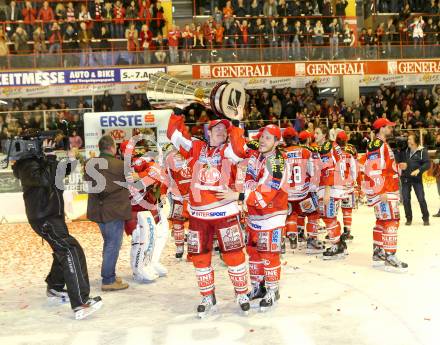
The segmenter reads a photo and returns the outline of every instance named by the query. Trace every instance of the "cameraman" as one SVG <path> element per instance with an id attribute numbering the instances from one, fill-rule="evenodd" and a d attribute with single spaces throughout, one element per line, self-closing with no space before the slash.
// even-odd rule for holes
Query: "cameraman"
<path id="1" fill-rule="evenodd" d="M 44 140 L 42 148 L 43 154 L 20 159 L 13 165 L 14 176 L 20 180 L 22 187 L 26 213 L 30 225 L 37 234 L 47 241 L 53 252 L 53 260 L 51 269 L 46 279 L 47 287 L 47 296 L 62 301 L 70 301 L 76 319 L 81 319 L 96 311 L 103 305 L 100 297 L 90 298 L 89 294 L 90 290 L 86 260 L 83 250 L 77 240 L 69 234 L 64 217 L 64 209 L 63 190 L 58 188 L 66 174 L 70 174 L 72 162 L 68 160 L 58 161 L 53 149 L 54 143 L 49 140 Z M 57 170 L 63 173 L 57 176 Z M 67 286 L 67 293 L 63 287 Z"/>
<path id="2" fill-rule="evenodd" d="M 415 132 L 408 135 L 408 148 L 397 153 L 397 161 L 402 171 L 401 179 L 402 195 L 406 219 L 406 225 L 411 225 L 412 221 L 411 194 L 411 189 L 413 187 L 421 209 L 423 222 L 425 226 L 429 225 L 429 214 L 425 197 L 422 179 L 423 173 L 429 169 L 430 163 L 427 149 L 420 145 L 420 138 Z"/>

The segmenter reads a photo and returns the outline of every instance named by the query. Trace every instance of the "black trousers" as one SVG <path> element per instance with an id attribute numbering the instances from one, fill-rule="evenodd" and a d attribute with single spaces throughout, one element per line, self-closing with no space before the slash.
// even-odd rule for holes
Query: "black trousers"
<path id="1" fill-rule="evenodd" d="M 46 219 L 29 222 L 35 232 L 48 242 L 53 251 L 53 260 L 51 269 L 46 279 L 48 287 L 60 291 L 66 286 L 72 309 L 86 303 L 89 297 L 90 289 L 86 260 L 83 250 L 78 241 L 68 233 L 68 229 L 63 217 L 51 217 Z"/>
<path id="2" fill-rule="evenodd" d="M 402 192 L 402 196 L 405 214 L 407 220 L 412 221 L 413 215 L 412 216 L 411 199 L 411 189 L 413 188 L 420 206 L 422 214 L 422 219 L 426 222 L 429 218 L 429 214 L 425 197 L 425 195 L 422 181 L 419 182 L 404 178 L 402 178 L 401 181 Z"/>

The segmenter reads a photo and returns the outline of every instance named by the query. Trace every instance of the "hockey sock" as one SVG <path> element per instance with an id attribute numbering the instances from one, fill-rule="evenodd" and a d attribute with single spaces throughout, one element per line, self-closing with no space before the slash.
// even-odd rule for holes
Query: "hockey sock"
<path id="1" fill-rule="evenodd" d="M 330 242 L 334 244 L 338 243 L 340 239 L 341 231 L 341 227 L 339 221 L 335 218 L 323 218 L 324 224 L 325 222 L 326 229 L 328 233 Z"/>
<path id="2" fill-rule="evenodd" d="M 229 266 L 228 269 L 229 276 L 233 285 L 236 294 L 244 294 L 248 292 L 247 279 L 246 265 L 247 264 L 243 263 L 237 266 Z"/>
<path id="3" fill-rule="evenodd" d="M 399 221 L 394 220 L 390 220 L 384 222 L 382 238 L 383 242 L 383 247 L 386 253 L 390 254 L 394 254 L 396 252 L 397 248 L 397 232 L 399 224 Z"/>
<path id="4" fill-rule="evenodd" d="M 380 248 L 383 248 L 383 242 L 382 238 L 383 234 L 383 227 L 382 222 L 384 221 L 377 220 L 375 226 L 373 230 L 373 242 L 374 246 L 376 246 Z"/>
<path id="5" fill-rule="evenodd" d="M 319 221 L 319 215 L 317 214 L 315 215 L 309 215 L 307 225 L 306 223 L 306 228 L 308 237 L 315 239 L 318 237 Z"/>
<path id="6" fill-rule="evenodd" d="M 209 295 L 214 293 L 214 271 L 213 269 L 210 265 L 209 267 L 201 268 L 197 268 L 195 269 L 199 288 L 201 295 L 204 296 Z"/>
<path id="7" fill-rule="evenodd" d="M 259 253 L 264 263 L 264 274 L 265 284 L 266 288 L 271 289 L 278 289 L 281 271 L 280 254 L 278 253 Z"/>
<path id="8" fill-rule="evenodd" d="M 247 246 L 247 250 L 249 257 L 249 268 L 250 280 L 252 284 L 257 284 L 263 281 L 264 279 L 264 266 L 263 262 L 260 257 L 260 256 L 255 247 Z"/>
<path id="9" fill-rule="evenodd" d="M 184 245 L 184 228 L 183 221 L 177 220 L 173 220 L 173 230 L 175 243 L 176 247 L 183 247 Z"/>
<path id="10" fill-rule="evenodd" d="M 352 209 L 350 208 L 343 208 L 342 207 L 344 229 L 345 227 L 349 233 L 351 231 L 352 217 Z"/>

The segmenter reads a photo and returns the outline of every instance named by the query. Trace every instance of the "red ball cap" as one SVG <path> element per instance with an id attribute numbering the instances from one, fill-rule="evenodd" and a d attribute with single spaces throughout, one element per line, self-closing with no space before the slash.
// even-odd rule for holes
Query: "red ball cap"
<path id="1" fill-rule="evenodd" d="M 219 120 L 214 120 L 210 121 L 208 128 L 209 130 L 216 126 L 217 125 L 221 123 L 225 125 L 226 129 L 228 129 L 229 128 L 231 124 L 229 120 L 223 119 L 217 119 Z"/>
<path id="2" fill-rule="evenodd" d="M 348 137 L 345 131 L 339 131 L 336 138 L 340 140 L 345 142 L 348 141 Z"/>
<path id="3" fill-rule="evenodd" d="M 312 138 L 313 136 L 311 132 L 307 131 L 301 131 L 298 136 L 299 140 L 304 141 L 309 138 Z"/>
<path id="4" fill-rule="evenodd" d="M 266 130 L 271 134 L 275 136 L 279 140 L 281 137 L 281 131 L 279 127 L 275 125 L 271 124 L 264 127 L 260 128 L 259 132 L 256 137 L 258 139 L 263 133 Z"/>
<path id="5" fill-rule="evenodd" d="M 374 129 L 379 129 L 386 126 L 394 126 L 397 124 L 394 122 L 389 121 L 387 118 L 380 118 L 375 121 L 374 121 L 373 125 Z"/>
<path id="6" fill-rule="evenodd" d="M 288 127 L 284 129 L 283 134 L 282 133 L 283 138 L 292 137 L 294 137 L 298 135 L 297 131 L 292 127 Z"/>

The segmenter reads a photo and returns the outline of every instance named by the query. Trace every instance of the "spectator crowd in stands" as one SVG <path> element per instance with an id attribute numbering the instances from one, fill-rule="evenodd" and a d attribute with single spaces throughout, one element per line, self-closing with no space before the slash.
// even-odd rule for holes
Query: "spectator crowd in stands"
<path id="1" fill-rule="evenodd" d="M 0 0 L 0 61 L 0 68 L 8 67 L 7 58 L 10 54 L 26 55 L 32 53 L 36 58 L 30 62 L 39 67 L 45 67 L 41 54 L 49 54 L 76 52 L 80 55 L 79 62 L 67 55 L 62 62 L 64 66 L 111 65 L 122 64 L 179 63 L 271 59 L 318 59 L 398 57 L 403 54 L 407 57 L 420 56 L 437 56 L 436 46 L 438 42 L 440 7 L 438 0 L 424 1 L 406 0 L 402 3 L 392 0 L 370 0 L 374 13 L 392 11 L 396 13 L 382 19 L 375 27 L 357 28 L 345 21 L 347 0 L 224 0 L 206 1 L 198 4 L 209 8 L 210 16 L 203 22 L 196 22 L 180 27 L 166 22 L 162 5 L 158 0 L 125 0 L 63 1 L 55 2 L 10 1 Z M 408 52 L 400 50 L 401 45 L 414 45 L 415 49 Z"/>

